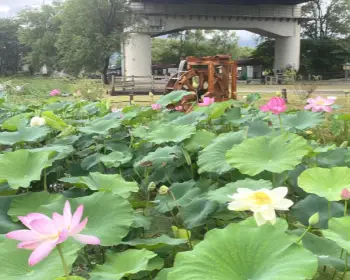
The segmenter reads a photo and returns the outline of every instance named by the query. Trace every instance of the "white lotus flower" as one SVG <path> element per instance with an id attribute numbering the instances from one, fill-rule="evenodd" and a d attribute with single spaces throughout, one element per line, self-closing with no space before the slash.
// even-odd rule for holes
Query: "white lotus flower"
<path id="1" fill-rule="evenodd" d="M 44 118 L 38 117 L 33 117 L 30 122 L 30 126 L 33 127 L 38 126 L 42 126 L 46 124 L 46 120 Z"/>
<path id="2" fill-rule="evenodd" d="M 289 209 L 293 204 L 291 200 L 283 198 L 288 194 L 288 187 L 279 187 L 271 190 L 263 189 L 255 191 L 245 188 L 238 188 L 237 193 L 229 197 L 234 200 L 228 205 L 228 210 L 239 211 L 245 211 L 249 210 L 253 212 L 256 221 L 259 227 L 267 222 L 269 222 L 274 225 L 276 221 L 276 215 L 275 210 L 281 210 L 285 211 Z"/>

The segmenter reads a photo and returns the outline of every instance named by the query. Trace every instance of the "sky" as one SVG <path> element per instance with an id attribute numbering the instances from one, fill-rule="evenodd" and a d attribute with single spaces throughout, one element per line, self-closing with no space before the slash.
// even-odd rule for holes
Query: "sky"
<path id="1" fill-rule="evenodd" d="M 51 2 L 51 0 L 0 0 L 0 17 L 3 17 L 14 16 L 15 14 L 26 6 L 35 6 Z M 242 46 L 248 46 L 252 47 L 256 45 L 256 43 L 254 39 L 253 38 L 253 34 L 249 32 L 243 30 L 241 31 L 236 31 L 236 32 L 239 37 L 239 45 Z"/>

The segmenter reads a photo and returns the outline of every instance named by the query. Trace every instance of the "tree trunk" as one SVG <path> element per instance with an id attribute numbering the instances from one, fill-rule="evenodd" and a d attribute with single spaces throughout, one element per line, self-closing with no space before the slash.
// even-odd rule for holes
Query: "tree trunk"
<path id="1" fill-rule="evenodd" d="M 103 83 L 106 85 L 110 84 L 109 83 L 108 75 L 107 73 L 109 65 L 109 59 L 111 58 L 107 57 L 106 56 L 104 63 L 103 72 L 102 70 L 102 75 Z"/>

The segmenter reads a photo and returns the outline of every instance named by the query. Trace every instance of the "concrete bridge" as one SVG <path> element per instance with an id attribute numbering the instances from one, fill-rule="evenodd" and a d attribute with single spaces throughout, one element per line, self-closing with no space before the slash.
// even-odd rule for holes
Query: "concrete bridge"
<path id="1" fill-rule="evenodd" d="M 131 0 L 130 4 L 139 20 L 138 24 L 126 30 L 129 34 L 128 39 L 122 48 L 124 56 L 123 65 L 123 72 L 125 76 L 151 76 L 151 38 L 178 31 L 192 29 L 247 30 L 265 36 L 275 38 L 275 57 L 274 66 L 275 70 L 281 70 L 291 66 L 295 69 L 299 69 L 300 59 L 300 34 L 301 8 L 299 4 L 309 0 Z"/>

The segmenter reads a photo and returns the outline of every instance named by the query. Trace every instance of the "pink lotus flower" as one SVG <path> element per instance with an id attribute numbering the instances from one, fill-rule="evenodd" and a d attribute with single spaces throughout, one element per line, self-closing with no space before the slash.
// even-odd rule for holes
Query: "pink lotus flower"
<path id="1" fill-rule="evenodd" d="M 208 106 L 214 103 L 215 102 L 215 98 L 205 97 L 204 96 L 203 101 L 202 103 L 198 103 L 198 105 L 204 107 L 204 106 Z"/>
<path id="2" fill-rule="evenodd" d="M 151 106 L 153 110 L 161 110 L 161 105 L 159 104 L 152 104 Z"/>
<path id="3" fill-rule="evenodd" d="M 59 89 L 55 89 L 50 92 L 50 96 L 55 96 L 60 94 L 60 90 Z"/>
<path id="4" fill-rule="evenodd" d="M 331 112 L 333 108 L 329 107 L 334 104 L 336 100 L 336 97 L 332 96 L 329 96 L 326 98 L 319 96 L 318 95 L 315 99 L 311 98 L 307 99 L 307 102 L 310 103 L 303 108 L 306 110 L 312 110 L 312 112 Z"/>
<path id="5" fill-rule="evenodd" d="M 115 113 L 122 112 L 122 109 L 120 108 L 113 108 L 112 107 L 111 112 Z"/>
<path id="6" fill-rule="evenodd" d="M 83 213 L 84 206 L 81 204 L 72 216 L 71 207 L 69 201 L 66 201 L 63 213 L 63 216 L 57 213 L 53 213 L 53 220 L 56 227 L 62 230 L 68 230 L 68 236 L 72 237 L 76 240 L 84 244 L 99 245 L 101 241 L 97 237 L 88 235 L 80 234 L 80 233 L 85 227 L 88 221 L 87 216 L 81 223 L 81 220 Z"/>
<path id="7" fill-rule="evenodd" d="M 176 106 L 175 109 L 177 111 L 183 111 L 184 107 L 183 109 L 183 106 Z"/>
<path id="8" fill-rule="evenodd" d="M 83 212 L 83 205 L 79 206 L 73 216 L 72 214 L 69 202 L 67 201 L 64 208 L 63 216 L 56 213 L 53 214 L 52 219 L 40 213 L 33 213 L 23 216 L 18 217 L 19 219 L 28 229 L 9 232 L 6 236 L 7 238 L 22 241 L 18 244 L 18 248 L 25 249 L 33 251 L 29 258 L 28 264 L 32 267 L 49 255 L 56 246 L 64 242 L 70 236 L 82 243 L 95 245 L 100 244 L 100 240 L 96 237 L 87 235 L 79 234 L 85 227 L 87 223 L 87 218 L 80 222 Z"/>
<path id="9" fill-rule="evenodd" d="M 260 110 L 266 112 L 272 112 L 272 113 L 277 115 L 282 113 L 286 111 L 286 104 L 284 99 L 279 97 L 273 97 L 264 105 L 260 107 Z"/>
<path id="10" fill-rule="evenodd" d="M 344 188 L 341 193 L 341 198 L 344 200 L 349 200 L 350 198 L 350 191 L 346 188 Z"/>

